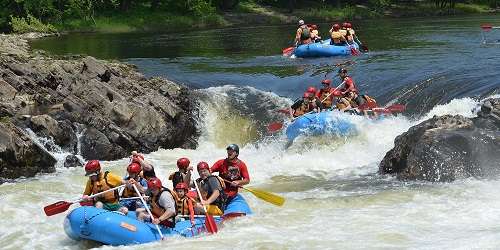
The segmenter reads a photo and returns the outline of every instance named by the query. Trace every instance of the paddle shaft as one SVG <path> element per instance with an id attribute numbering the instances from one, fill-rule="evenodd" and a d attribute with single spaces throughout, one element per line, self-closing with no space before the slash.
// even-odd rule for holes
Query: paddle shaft
<path id="1" fill-rule="evenodd" d="M 149 215 L 152 221 L 154 218 L 150 210 L 141 194 L 138 189 L 135 185 L 134 183 L 133 185 L 132 185 L 135 191 L 139 197 L 141 201 Z M 155 224 L 157 230 L 162 240 L 164 237 L 158 225 L 159 224 Z"/>
<path id="2" fill-rule="evenodd" d="M 119 200 L 131 200 L 140 199 L 140 197 L 130 197 L 126 198 L 122 198 Z M 149 198 L 149 196 L 141 196 L 144 198 Z"/>
<path id="3" fill-rule="evenodd" d="M 99 193 L 88 196 L 89 199 L 104 194 L 104 193 L 116 190 L 125 186 L 125 184 L 118 186 L 101 192 Z M 74 203 L 79 202 L 85 200 L 81 198 L 77 200 L 73 202 L 71 203 Z"/>
<path id="4" fill-rule="evenodd" d="M 203 200 L 204 202 L 202 195 L 201 197 L 201 193 L 196 180 L 194 180 L 195 187 L 199 198 L 201 202 L 202 203 L 203 203 Z M 204 209 L 205 214 L 208 216 L 207 210 L 205 206 L 205 205 L 202 204 L 203 209 Z"/>

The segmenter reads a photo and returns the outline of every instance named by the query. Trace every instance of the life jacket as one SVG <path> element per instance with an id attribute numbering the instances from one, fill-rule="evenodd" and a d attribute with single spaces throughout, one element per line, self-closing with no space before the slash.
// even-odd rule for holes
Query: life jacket
<path id="1" fill-rule="evenodd" d="M 341 90 L 341 92 L 345 92 L 347 93 L 345 95 L 346 97 L 348 92 L 352 92 L 358 93 L 358 91 L 353 80 L 350 76 L 347 76 L 342 80 L 345 81 L 344 87 Z M 345 91 L 349 91 L 347 92 Z"/>
<path id="2" fill-rule="evenodd" d="M 207 179 L 204 180 L 204 182 L 207 182 L 207 187 L 208 185 L 209 187 L 208 182 L 210 178 L 216 178 L 219 182 L 222 189 L 218 191 L 220 192 L 219 196 L 212 204 L 217 206 L 218 207 L 223 211 L 227 198 L 227 196 L 224 190 L 226 186 L 223 179 L 219 176 L 210 175 Z M 207 200 L 212 194 L 213 190 L 206 190 L 202 188 L 201 187 L 202 178 L 198 178 L 196 181 L 200 190 L 199 190 L 203 200 Z"/>
<path id="3" fill-rule="evenodd" d="M 302 27 L 302 26 L 300 27 L 301 31 L 301 35 L 300 39 L 303 41 L 311 38 L 311 33 L 308 27 L 306 26 Z"/>
<path id="4" fill-rule="evenodd" d="M 159 204 L 159 199 L 161 196 L 163 192 L 169 192 L 172 196 L 175 203 L 178 199 L 176 193 L 167 188 L 163 187 L 162 187 L 161 191 L 156 195 L 153 195 L 151 201 L 151 211 L 154 217 L 158 218 L 165 213 L 166 210 Z M 170 227 L 174 227 L 175 225 L 175 216 L 172 216 L 168 219 L 161 222 L 160 224 L 164 226 Z M 176 214 L 175 214 L 176 216 L 177 212 L 176 210 Z"/>
<path id="5" fill-rule="evenodd" d="M 139 197 L 138 196 L 134 188 L 128 188 L 126 185 L 121 196 L 122 198 L 137 197 Z M 141 186 L 140 182 L 142 182 L 143 178 L 139 176 L 139 180 L 137 181 Z M 129 176 L 125 179 L 128 180 L 130 179 L 130 176 Z"/>
<path id="6" fill-rule="evenodd" d="M 190 215 L 189 206 L 190 201 L 191 203 L 191 208 L 195 202 L 196 201 L 192 198 L 187 196 L 187 194 L 181 199 L 176 199 L 177 214 L 180 215 Z"/>
<path id="7" fill-rule="evenodd" d="M 333 44 L 339 45 L 342 44 L 343 41 L 342 40 L 343 35 L 342 34 L 340 31 L 332 31 L 331 36 L 332 45 Z"/>
<path id="8" fill-rule="evenodd" d="M 102 173 L 101 173 L 98 181 L 93 181 L 91 182 L 91 186 L 92 194 L 96 194 L 110 189 L 116 187 L 114 186 L 109 184 L 107 178 L 109 171 L 106 171 L 102 176 Z M 118 201 L 119 195 L 118 190 L 113 191 L 115 192 L 107 192 L 101 195 L 100 197 L 96 198 L 95 197 L 96 201 L 100 201 L 106 203 L 115 203 Z"/>
<path id="9" fill-rule="evenodd" d="M 322 103 L 324 108 L 328 108 L 327 109 L 332 107 L 333 99 L 333 94 L 330 93 L 331 89 L 327 91 L 323 89 L 321 89 L 320 92 L 320 96 L 319 98 Z"/>
<path id="10" fill-rule="evenodd" d="M 350 103 L 350 100 L 346 97 L 339 99 L 337 103 L 336 104 L 337 109 L 340 109 L 338 110 L 344 109 L 348 107 L 349 106 L 345 104 L 344 101 L 346 101 Z"/>
<path id="11" fill-rule="evenodd" d="M 347 35 L 347 30 L 343 29 L 340 29 L 339 31 L 345 38 Z"/>
<path id="12" fill-rule="evenodd" d="M 354 32 L 355 31 L 349 28 L 346 30 L 346 34 L 345 38 L 346 38 L 348 42 L 353 42 L 354 40 L 354 36 L 353 38 Z"/>

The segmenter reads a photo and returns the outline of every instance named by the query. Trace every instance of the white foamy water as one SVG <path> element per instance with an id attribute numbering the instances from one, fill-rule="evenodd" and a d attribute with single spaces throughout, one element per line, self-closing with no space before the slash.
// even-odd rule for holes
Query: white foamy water
<path id="1" fill-rule="evenodd" d="M 248 192 L 243 194 L 254 211 L 254 215 L 232 221 L 215 235 L 193 239 L 175 238 L 162 242 L 141 245 L 139 249 L 156 249 L 160 248 L 179 249 L 295 249 L 490 249 L 500 247 L 500 227 L 497 222 L 500 218 L 500 193 L 496 191 L 500 182 L 496 180 L 478 180 L 470 179 L 447 183 L 400 182 L 389 176 L 377 176 L 378 163 L 393 146 L 394 138 L 419 121 L 411 121 L 402 116 L 375 121 L 370 121 L 356 117 L 351 119 L 361 133 L 347 138 L 317 138 L 305 140 L 286 148 L 283 134 L 259 139 L 230 135 L 244 124 L 245 131 L 254 131 L 255 119 L 244 120 L 238 112 L 228 107 L 227 92 L 231 87 L 209 89 L 210 96 L 220 98 L 221 102 L 204 102 L 203 109 L 207 115 L 202 119 L 203 131 L 198 148 L 194 150 L 180 149 L 162 150 L 146 155 L 146 159 L 152 162 L 163 179 L 175 169 L 175 161 L 180 157 L 189 157 L 193 165 L 202 160 L 212 164 L 218 159 L 225 157 L 224 145 L 229 137 L 246 142 L 241 148 L 240 158 L 247 163 L 252 180 L 251 185 L 280 194 L 287 199 L 283 207 L 276 207 L 256 198 Z M 82 169 L 68 169 L 58 168 L 56 172 L 1 185 L 0 190 L 0 212 L 4 217 L 4 223 L 0 230 L 0 245 L 2 249 L 84 249 L 94 247 L 106 249 L 124 249 L 137 247 L 118 247 L 104 246 L 86 241 L 77 242 L 69 239 L 63 231 L 62 224 L 65 213 L 49 217 L 44 216 L 42 208 L 58 200 L 71 200 L 80 196 L 84 188 L 85 179 Z M 479 103 L 467 97 L 433 108 L 426 117 L 445 114 L 459 114 L 470 117 L 475 115 L 472 111 Z M 101 163 L 109 170 L 124 175 L 128 159 Z M 272 101 L 281 105 L 290 101 L 270 94 L 261 94 Z M 234 124 L 227 124 L 228 116 L 239 121 Z M 226 121 L 224 127 L 220 121 Z"/>

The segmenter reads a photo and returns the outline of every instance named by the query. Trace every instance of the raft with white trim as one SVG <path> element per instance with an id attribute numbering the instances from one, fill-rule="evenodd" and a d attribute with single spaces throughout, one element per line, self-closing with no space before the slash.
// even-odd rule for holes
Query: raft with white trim
<path id="1" fill-rule="evenodd" d="M 286 135 L 289 141 L 293 141 L 297 137 L 303 135 L 307 136 L 328 134 L 340 136 L 345 136 L 356 133 L 356 126 L 350 120 L 348 114 L 335 110 L 333 111 L 325 111 L 318 113 L 307 113 L 297 118 L 290 124 L 286 127 Z"/>
<path id="2" fill-rule="evenodd" d="M 330 39 L 329 39 L 316 43 L 312 43 L 298 46 L 294 51 L 294 55 L 297 57 L 304 57 L 302 58 L 311 57 L 321 57 L 340 56 L 344 56 L 351 55 L 351 48 L 356 48 L 354 49 L 359 50 L 358 44 L 354 43 L 349 46 L 338 46 L 330 44 Z"/>
<path id="3" fill-rule="evenodd" d="M 146 243 L 160 240 L 160 236 L 154 224 L 142 222 L 136 220 L 135 212 L 131 212 L 126 216 L 118 212 L 113 212 L 89 206 L 82 206 L 71 211 L 66 217 L 64 221 L 64 230 L 69 237 L 75 240 L 87 239 L 110 245 L 125 245 Z M 205 217 L 195 217 L 195 226 L 191 228 L 191 223 L 189 219 L 177 222 L 174 228 L 160 227 L 164 237 L 178 236 L 189 237 L 193 237 L 202 234 L 208 230 L 205 227 Z M 243 197 L 239 193 L 228 205 L 223 216 L 214 218 L 218 225 L 225 220 L 237 216 L 241 216 L 251 214 L 251 210 Z"/>

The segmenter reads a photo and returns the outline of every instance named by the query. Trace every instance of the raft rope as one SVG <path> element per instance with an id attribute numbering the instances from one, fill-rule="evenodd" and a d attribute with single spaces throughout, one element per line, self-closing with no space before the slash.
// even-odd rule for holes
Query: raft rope
<path id="1" fill-rule="evenodd" d="M 98 216 L 105 213 L 111 212 L 113 211 L 103 210 L 103 211 L 96 214 L 87 219 L 86 216 L 87 218 L 86 212 L 86 208 L 84 208 L 84 216 L 83 214 L 84 223 L 87 224 L 93 219 Z"/>

